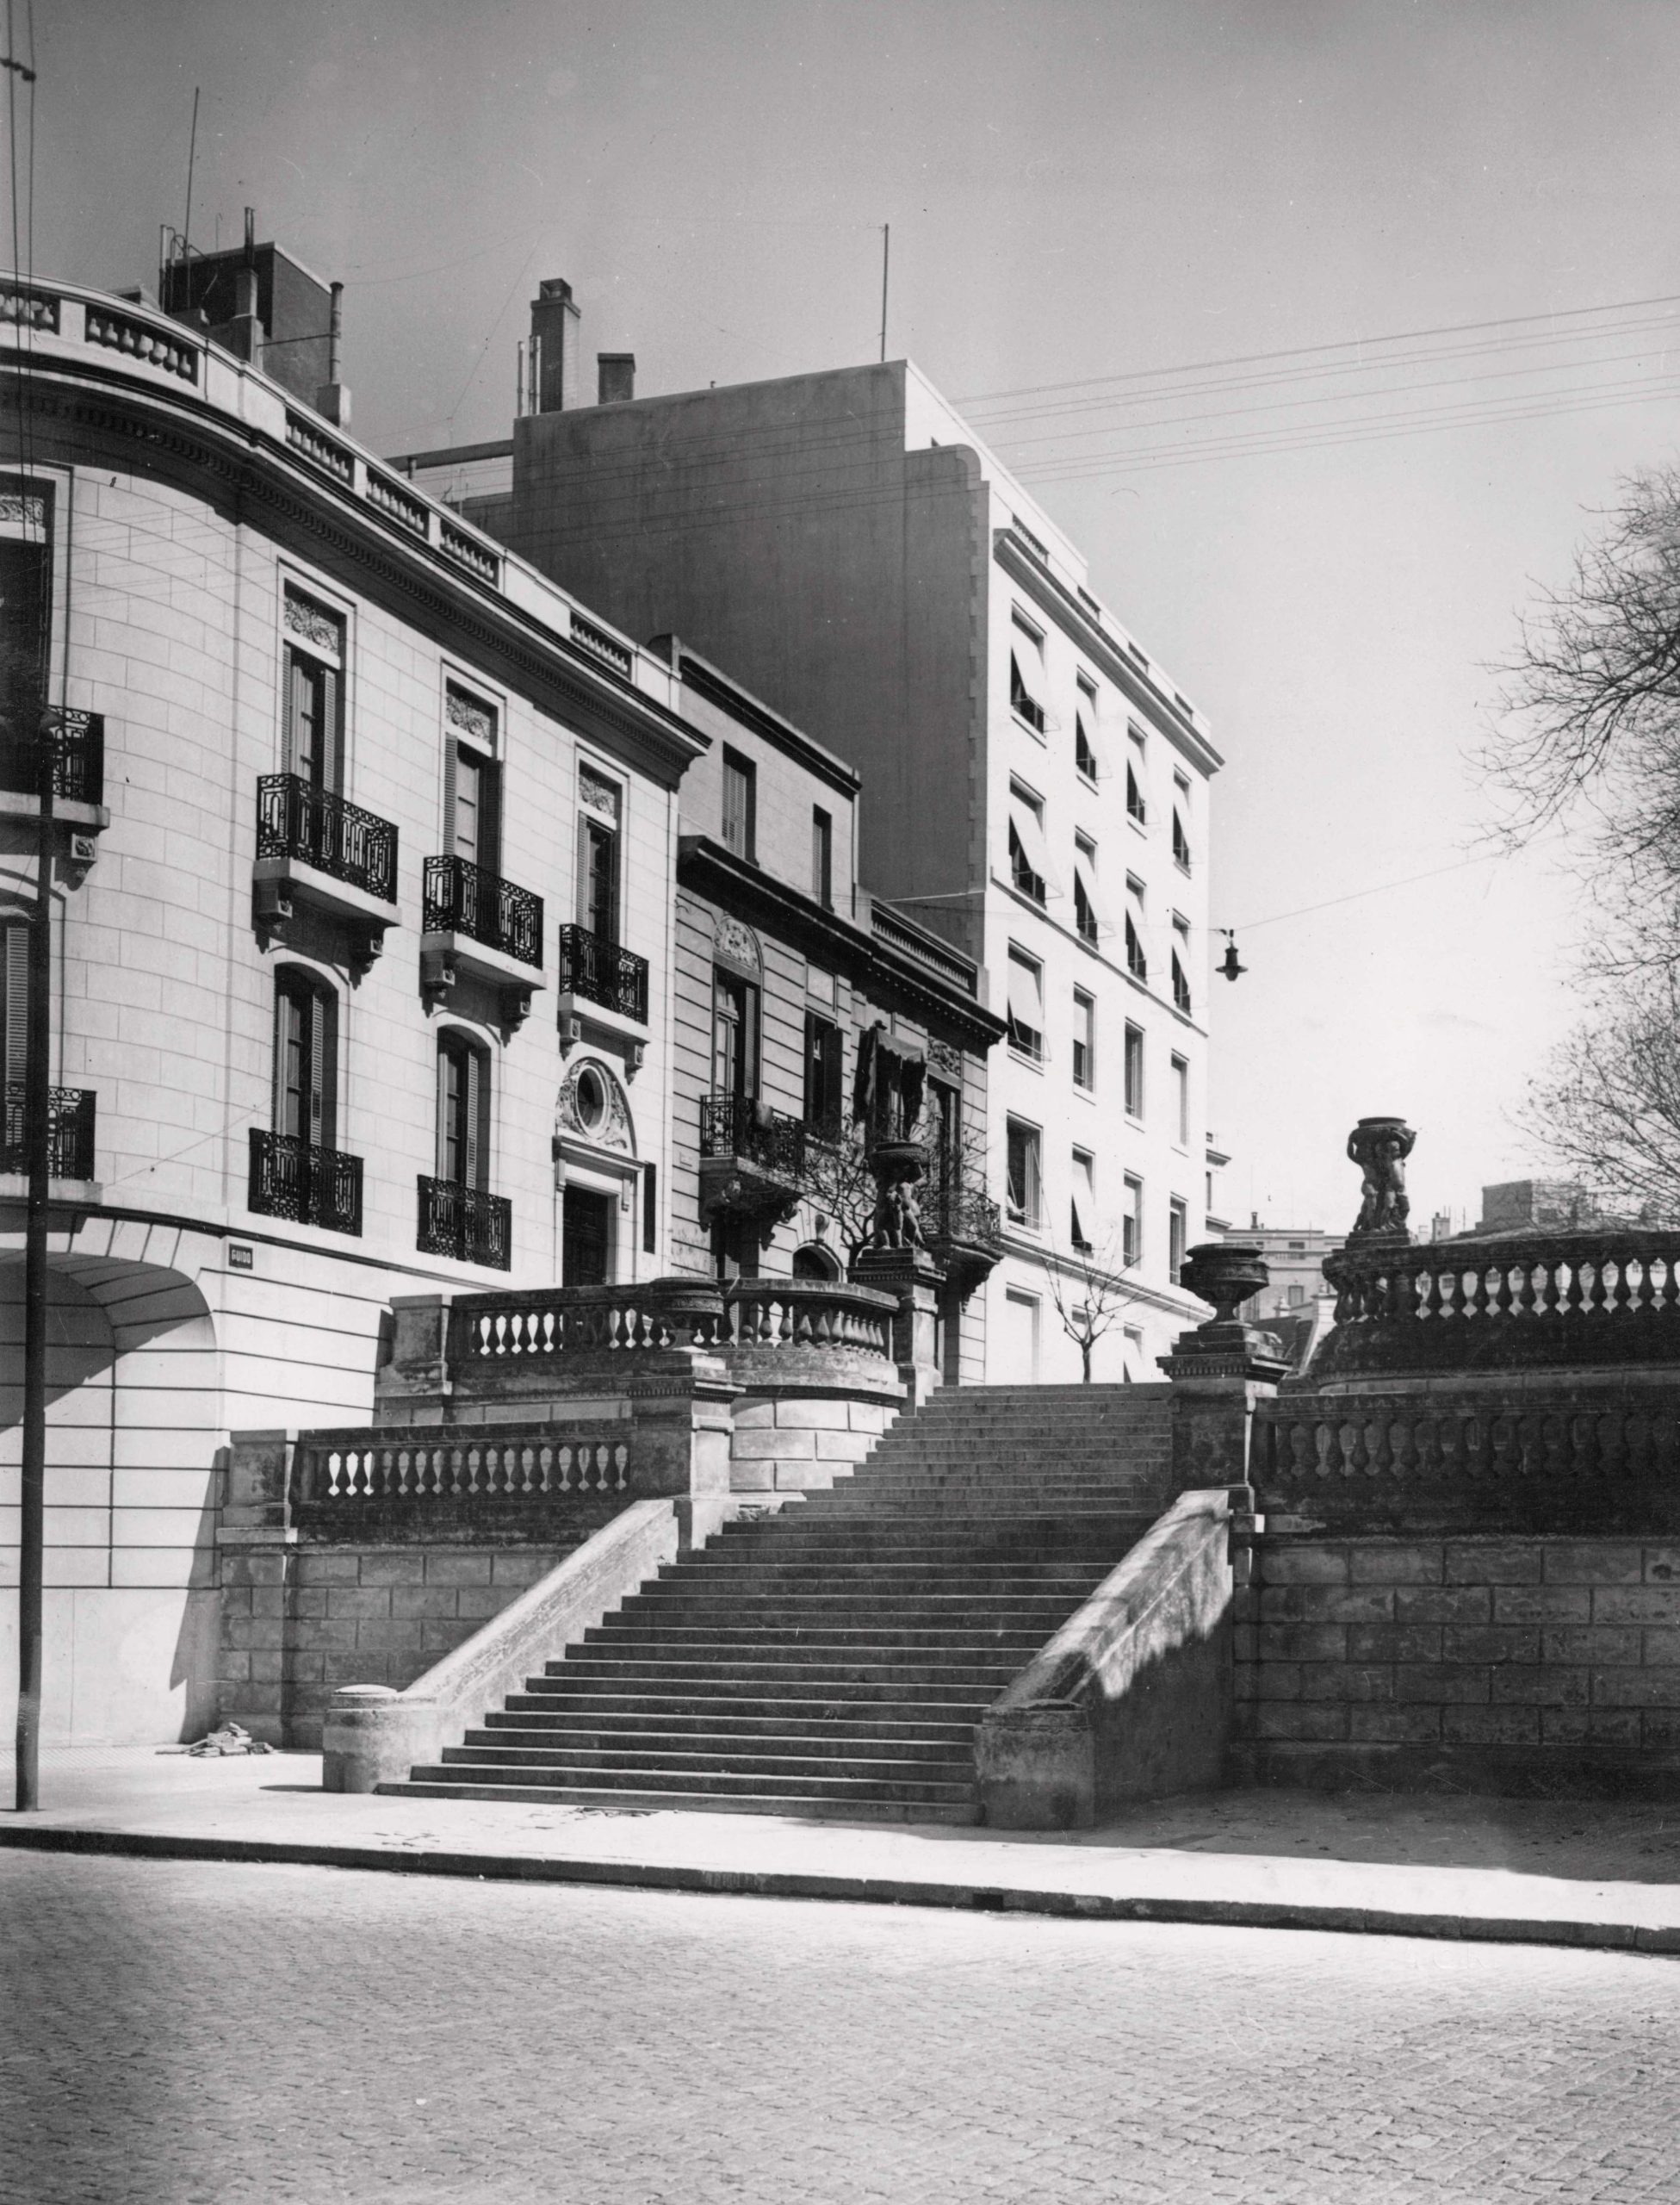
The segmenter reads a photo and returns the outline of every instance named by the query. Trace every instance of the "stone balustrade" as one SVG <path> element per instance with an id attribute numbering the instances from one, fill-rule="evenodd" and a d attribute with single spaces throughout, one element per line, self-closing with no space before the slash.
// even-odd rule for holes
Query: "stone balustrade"
<path id="1" fill-rule="evenodd" d="M 455 1296 L 449 1310 L 447 1352 L 450 1370 L 458 1376 L 491 1377 L 494 1366 L 571 1356 L 621 1355 L 685 1348 L 712 1350 L 723 1332 L 723 1303 L 719 1289 L 709 1281 L 676 1277 L 615 1286 L 511 1290 Z"/>
<path id="2" fill-rule="evenodd" d="M 724 1320 L 719 1345 L 752 1350 L 851 1350 L 891 1360 L 893 1321 L 898 1307 L 897 1296 L 872 1289 L 836 1282 L 778 1278 L 758 1278 L 733 1281 L 724 1290 Z"/>
<path id="3" fill-rule="evenodd" d="M 1378 1235 L 1353 1242 L 1325 1262 L 1325 1275 L 1337 1293 L 1336 1326 L 1313 1363 L 1314 1382 L 1416 1372 L 1585 1368 L 1638 1363 L 1680 1365 L 1680 1232 L 1621 1228 L 1600 1231 L 1478 1237 L 1418 1244 Z"/>

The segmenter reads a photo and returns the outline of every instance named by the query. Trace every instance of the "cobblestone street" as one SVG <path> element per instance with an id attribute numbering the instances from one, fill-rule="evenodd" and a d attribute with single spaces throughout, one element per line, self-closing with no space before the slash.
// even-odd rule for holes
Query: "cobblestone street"
<path id="1" fill-rule="evenodd" d="M 1219 2200 L 1361 2205 L 1362 2201 L 1680 2198 L 1680 1967 L 1663 1959 L 1306 1934 L 1063 1922 L 874 1908 L 510 1885 L 323 1870 L 0 1855 L 3 1939 L 0 2196 L 35 2205 L 221 2205 L 225 2200 L 577 2201 L 577 2205 L 691 2205 L 728 2201 Z"/>

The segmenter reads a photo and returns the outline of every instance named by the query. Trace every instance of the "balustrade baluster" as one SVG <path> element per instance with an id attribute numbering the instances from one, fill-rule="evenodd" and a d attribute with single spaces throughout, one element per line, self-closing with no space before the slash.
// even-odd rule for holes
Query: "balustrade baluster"
<path id="1" fill-rule="evenodd" d="M 1496 1285 L 1492 1299 L 1493 1312 L 1501 1318 L 1508 1318 L 1515 1303 L 1511 1283 L 1511 1264 L 1501 1262 L 1495 1269 Z"/>
<path id="2" fill-rule="evenodd" d="M 1642 1255 L 1637 1261 L 1637 1283 L 1634 1289 L 1634 1301 L 1641 1315 L 1656 1307 L 1656 1293 L 1652 1258 Z"/>
<path id="3" fill-rule="evenodd" d="M 571 1491 L 571 1473 L 573 1458 L 573 1450 L 568 1445 L 562 1445 L 559 1451 L 560 1475 L 558 1490 L 564 1493 Z"/>
<path id="4" fill-rule="evenodd" d="M 1525 1261 L 1513 1267 L 1519 1283 L 1516 1301 L 1516 1313 L 1522 1317 L 1531 1317 L 1538 1306 L 1534 1281 L 1534 1264 Z"/>
<path id="5" fill-rule="evenodd" d="M 1611 1307 L 1609 1314 L 1615 1315 L 1625 1315 L 1630 1305 L 1632 1295 L 1627 1276 L 1628 1264 L 1625 1258 L 1619 1258 L 1613 1263 L 1614 1283 L 1610 1295 Z"/>
<path id="6" fill-rule="evenodd" d="M 1604 1279 L 1604 1264 L 1596 1259 L 1588 1267 L 1590 1272 L 1590 1284 L 1587 1295 L 1589 1313 L 1592 1314 L 1603 1314 L 1607 1298 Z"/>
<path id="7" fill-rule="evenodd" d="M 622 1442 L 614 1451 L 617 1472 L 617 1490 L 622 1492 L 627 1489 L 627 1476 L 629 1457 L 629 1447 Z"/>

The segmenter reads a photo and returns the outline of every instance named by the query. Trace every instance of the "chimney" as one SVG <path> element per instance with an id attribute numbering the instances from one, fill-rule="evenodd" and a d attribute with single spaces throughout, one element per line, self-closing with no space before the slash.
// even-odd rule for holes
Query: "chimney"
<path id="1" fill-rule="evenodd" d="M 634 353 L 598 353 L 598 403 L 603 405 L 633 401 L 635 363 Z"/>
<path id="2" fill-rule="evenodd" d="M 542 280 L 537 298 L 531 302 L 530 337 L 533 357 L 532 380 L 536 394 L 536 411 L 541 413 L 576 408 L 580 403 L 580 311 L 573 301 L 570 284 L 561 278 Z"/>
<path id="3" fill-rule="evenodd" d="M 245 237 L 243 258 L 233 274 L 233 312 L 226 340 L 229 348 L 238 357 L 253 363 L 258 362 L 263 331 L 258 318 L 258 289 L 254 208 L 245 208 Z"/>
<path id="4" fill-rule="evenodd" d="M 348 430 L 350 424 L 350 393 L 342 380 L 342 329 L 344 283 L 334 280 L 330 288 L 327 382 L 318 389 L 315 401 L 316 410 L 338 427 Z"/>

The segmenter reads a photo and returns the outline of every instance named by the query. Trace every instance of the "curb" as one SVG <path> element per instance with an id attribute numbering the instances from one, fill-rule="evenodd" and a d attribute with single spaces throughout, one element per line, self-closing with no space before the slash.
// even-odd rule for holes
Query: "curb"
<path id="1" fill-rule="evenodd" d="M 0 1848 L 96 1856 L 314 1866 L 411 1875 L 920 1907 L 964 1912 L 1015 1913 L 1100 1922 L 1144 1922 L 1403 1936 L 1466 1942 L 1518 1943 L 1656 1953 L 1680 1953 L 1680 1924 L 1665 1926 L 1580 1918 L 1506 1917 L 1293 1902 L 1139 1897 L 801 1872 L 719 1869 L 686 1866 L 381 1848 L 294 1841 L 220 1838 L 56 1827 L 0 1829 Z"/>

